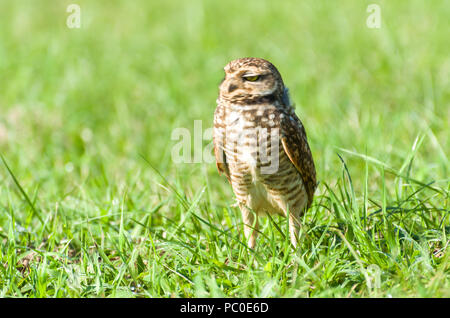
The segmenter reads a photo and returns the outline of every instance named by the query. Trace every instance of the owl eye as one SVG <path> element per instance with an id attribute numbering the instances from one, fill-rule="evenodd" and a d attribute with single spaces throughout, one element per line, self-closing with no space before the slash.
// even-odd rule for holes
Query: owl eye
<path id="1" fill-rule="evenodd" d="M 253 75 L 251 76 L 245 76 L 243 77 L 245 80 L 253 82 L 258 80 L 261 77 L 257 75 Z"/>

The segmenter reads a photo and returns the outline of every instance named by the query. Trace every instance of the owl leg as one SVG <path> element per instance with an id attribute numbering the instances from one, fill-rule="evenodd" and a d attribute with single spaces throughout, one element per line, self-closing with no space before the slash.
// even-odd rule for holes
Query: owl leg
<path id="1" fill-rule="evenodd" d="M 299 241 L 299 234 L 300 226 L 299 215 L 294 213 L 290 213 L 289 216 L 289 231 L 291 244 L 296 248 L 297 248 Z"/>
<path id="2" fill-rule="evenodd" d="M 240 207 L 242 215 L 244 226 L 244 233 L 249 247 L 253 249 L 255 247 L 258 227 L 259 227 L 258 219 L 254 212 L 252 212 L 249 208 L 242 204 L 240 204 Z"/>
<path id="3" fill-rule="evenodd" d="M 272 196 L 278 204 L 280 211 L 285 215 L 283 216 L 288 217 L 289 227 L 289 234 L 291 243 L 296 249 L 299 242 L 299 238 L 298 236 L 301 224 L 300 221 L 300 216 L 302 211 L 297 208 L 291 210 L 289 204 L 284 203 L 287 201 L 276 196 Z"/>

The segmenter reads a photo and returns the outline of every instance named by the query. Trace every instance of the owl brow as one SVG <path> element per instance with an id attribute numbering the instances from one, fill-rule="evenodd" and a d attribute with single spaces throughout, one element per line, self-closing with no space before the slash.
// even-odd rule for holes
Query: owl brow
<path id="1" fill-rule="evenodd" d="M 262 79 L 268 75 L 270 73 L 264 73 L 260 74 L 256 73 L 249 73 L 242 75 L 243 78 L 248 77 L 257 76 L 261 79 Z"/>

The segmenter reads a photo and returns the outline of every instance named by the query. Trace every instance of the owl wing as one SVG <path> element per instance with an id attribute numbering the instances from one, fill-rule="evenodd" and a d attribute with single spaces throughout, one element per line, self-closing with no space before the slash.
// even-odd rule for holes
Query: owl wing
<path id="1" fill-rule="evenodd" d="M 292 109 L 289 115 L 281 119 L 281 140 L 283 148 L 288 157 L 300 174 L 302 178 L 308 197 L 308 208 L 310 207 L 316 187 L 316 172 L 311 152 L 308 144 L 305 130 L 301 122 Z"/>
<path id="2" fill-rule="evenodd" d="M 219 104 L 215 111 L 214 118 L 213 140 L 214 148 L 214 152 L 216 160 L 216 165 L 218 170 L 220 174 L 225 174 L 225 175 L 231 184 L 230 178 L 230 174 L 227 162 L 224 148 L 225 142 L 225 116 L 223 107 Z"/>

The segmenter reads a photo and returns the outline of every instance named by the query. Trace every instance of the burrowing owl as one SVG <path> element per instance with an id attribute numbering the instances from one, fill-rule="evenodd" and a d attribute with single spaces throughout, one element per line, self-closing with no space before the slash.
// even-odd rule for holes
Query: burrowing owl
<path id="1" fill-rule="evenodd" d="M 241 210 L 244 224 L 244 233 L 248 241 L 248 246 L 254 248 L 258 227 L 258 216 L 267 213 L 289 216 L 290 239 L 293 245 L 297 246 L 299 224 L 299 217 L 311 204 L 316 186 L 316 171 L 304 127 L 296 115 L 286 87 L 276 67 L 266 60 L 258 58 L 242 58 L 230 62 L 225 68 L 225 77 L 221 84 L 214 119 L 214 148 L 218 172 L 225 174 L 232 187 Z"/>

